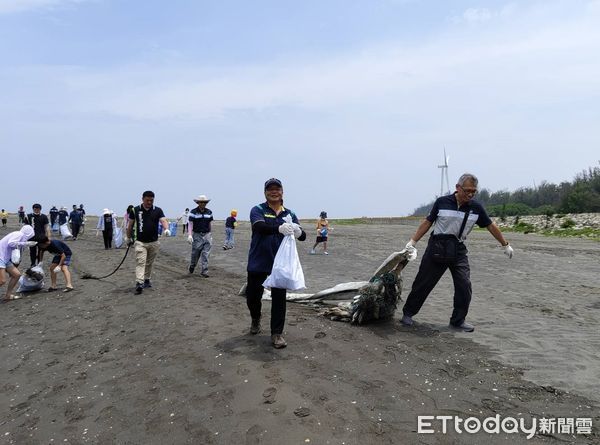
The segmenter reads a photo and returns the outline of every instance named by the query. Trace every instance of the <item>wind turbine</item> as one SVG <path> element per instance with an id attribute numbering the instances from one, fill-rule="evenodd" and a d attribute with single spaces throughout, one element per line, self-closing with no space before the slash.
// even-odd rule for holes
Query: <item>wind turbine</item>
<path id="1" fill-rule="evenodd" d="M 444 179 L 445 177 L 446 185 L 446 190 L 449 194 L 450 191 L 448 173 L 448 166 L 449 156 L 446 155 L 445 146 L 444 148 L 444 164 L 442 165 L 438 165 L 438 168 L 442 169 L 441 170 L 441 177 L 440 196 L 444 195 Z"/>

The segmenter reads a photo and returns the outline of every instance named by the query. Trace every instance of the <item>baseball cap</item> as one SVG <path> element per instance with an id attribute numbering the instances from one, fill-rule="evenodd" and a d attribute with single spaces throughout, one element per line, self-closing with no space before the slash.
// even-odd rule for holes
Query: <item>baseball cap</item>
<path id="1" fill-rule="evenodd" d="M 279 187 L 283 188 L 282 184 L 280 180 L 276 178 L 270 178 L 265 182 L 264 189 L 267 190 L 270 186 L 275 185 Z"/>

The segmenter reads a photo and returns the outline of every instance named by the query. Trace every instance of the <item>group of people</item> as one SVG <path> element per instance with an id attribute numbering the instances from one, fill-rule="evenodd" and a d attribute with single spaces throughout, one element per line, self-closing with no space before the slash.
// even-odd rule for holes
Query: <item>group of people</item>
<path id="1" fill-rule="evenodd" d="M 454 283 L 454 309 L 450 319 L 450 328 L 472 333 L 475 327 L 465 321 L 472 296 L 470 269 L 465 241 L 475 225 L 487 229 L 500 244 L 510 259 L 514 251 L 497 226 L 488 216 L 483 206 L 474 199 L 478 191 L 478 179 L 474 174 L 464 173 L 457 182 L 455 193 L 437 198 L 428 216 L 421 223 L 405 247 L 415 259 L 417 254 L 416 244 L 433 227 L 418 272 L 404 306 L 401 324 L 411 327 L 417 314 L 445 271 L 449 269 Z M 271 178 L 265 182 L 263 190 L 265 201 L 251 208 L 250 219 L 252 233 L 247 264 L 246 300 L 251 319 L 249 333 L 254 336 L 261 331 L 263 284 L 272 271 L 276 254 L 285 236 L 292 236 L 303 242 L 307 236 L 294 212 L 283 205 L 283 184 L 278 178 Z M 51 291 L 56 289 L 56 273 L 62 270 L 67 281 L 67 290 L 72 289 L 68 268 L 73 254 L 63 242 L 50 239 L 47 217 L 41 213 L 41 206 L 35 203 L 32 214 L 26 216 L 27 225 L 0 240 L 0 284 L 5 284 L 7 272 L 10 276 L 6 295 L 8 300 L 19 274 L 11 257 L 11 251 L 30 246 L 32 262 L 41 261 L 44 250 L 53 253 L 51 270 L 53 274 Z M 129 207 L 125 217 L 125 241 L 129 247 L 134 246 L 136 262 L 135 275 L 135 294 L 141 294 L 145 288 L 152 287 L 151 278 L 153 263 L 159 251 L 159 226 L 164 236 L 170 236 L 169 224 L 161 208 L 154 205 L 155 194 L 151 191 L 144 191 L 141 205 Z M 201 276 L 208 277 L 208 263 L 212 242 L 211 225 L 214 213 L 206 207 L 210 201 L 205 194 L 194 199 L 197 207 L 186 211 L 178 221 L 183 219 L 184 231 L 192 248 L 188 272 L 193 274 L 200 260 Z M 270 329 L 272 345 L 277 349 L 286 347 L 287 343 L 283 336 L 286 312 L 286 289 L 271 288 L 271 308 Z M 320 243 L 327 255 L 327 237 L 331 229 L 324 210 L 316 226 L 317 238 L 312 254 Z M 233 209 L 226 222 L 225 250 L 233 248 L 237 211 Z M 108 233 L 117 224 L 113 212 L 106 209 L 99 222 L 99 228 Z"/>
<path id="2" fill-rule="evenodd" d="M 32 212 L 26 215 L 19 215 L 19 221 L 22 225 L 20 230 L 9 233 L 0 240 L 0 286 L 7 283 L 6 291 L 2 302 L 13 300 L 20 297 L 13 292 L 21 276 L 18 266 L 21 262 L 21 252 L 24 248 L 29 247 L 31 268 L 42 262 L 44 253 L 47 251 L 54 254 L 50 266 L 51 285 L 47 290 L 51 292 L 57 290 L 57 273 L 62 272 L 64 276 L 66 285 L 63 292 L 69 292 L 73 290 L 69 268 L 72 257 L 72 252 L 68 245 L 61 240 L 51 239 L 51 219 L 54 213 L 50 213 L 50 218 L 42 212 L 42 205 L 37 203 L 32 205 Z M 19 212 L 24 212 L 21 206 Z"/>

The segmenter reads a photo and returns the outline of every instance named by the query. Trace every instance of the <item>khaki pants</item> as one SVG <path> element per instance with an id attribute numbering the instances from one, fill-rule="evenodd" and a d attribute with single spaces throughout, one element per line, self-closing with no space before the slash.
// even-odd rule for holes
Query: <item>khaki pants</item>
<path id="1" fill-rule="evenodd" d="M 158 253 L 160 244 L 159 241 L 143 243 L 137 240 L 134 244 L 136 263 L 136 282 L 142 284 L 143 284 L 145 279 L 150 279 L 153 263 Z"/>

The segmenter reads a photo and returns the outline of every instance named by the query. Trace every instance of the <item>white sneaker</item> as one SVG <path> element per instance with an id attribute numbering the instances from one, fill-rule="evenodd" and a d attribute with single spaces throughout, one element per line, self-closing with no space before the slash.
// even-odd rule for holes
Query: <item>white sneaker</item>
<path id="1" fill-rule="evenodd" d="M 324 251 L 324 255 L 328 255 L 328 252 L 326 251 Z"/>
<path id="2" fill-rule="evenodd" d="M 310 252 L 310 254 L 315 254 L 316 253 L 314 249 L 313 248 Z"/>

